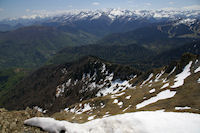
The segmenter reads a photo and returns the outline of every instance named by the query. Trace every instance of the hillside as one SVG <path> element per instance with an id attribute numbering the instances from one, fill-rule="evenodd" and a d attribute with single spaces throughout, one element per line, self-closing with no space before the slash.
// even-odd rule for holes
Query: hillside
<path id="1" fill-rule="evenodd" d="M 46 66 L 40 69 L 33 73 L 23 80 L 13 88 L 10 88 L 6 95 L 6 98 L 0 99 L 1 103 L 1 107 L 5 107 L 9 109 L 24 109 L 27 107 L 33 108 L 32 107 L 36 106 L 47 109 L 51 113 L 57 111 L 64 108 L 69 105 L 74 104 L 83 100 L 89 99 L 96 96 L 97 94 L 100 95 L 100 90 L 103 88 L 110 88 L 113 83 L 115 84 L 120 83 L 122 87 L 124 84 L 121 80 L 126 80 L 135 75 L 140 75 L 141 72 L 132 68 L 128 66 L 125 66 L 109 63 L 93 57 L 85 57 L 77 62 L 55 66 Z M 119 87 L 116 91 L 122 90 Z"/>
<path id="2" fill-rule="evenodd" d="M 114 111 L 118 110 L 117 107 L 122 107 L 120 101 L 116 101 L 119 106 L 115 106 L 111 105 L 114 97 L 121 97 L 125 100 L 125 95 L 127 90 L 127 97 L 129 94 L 136 99 L 131 104 L 132 111 L 136 111 L 135 106 L 144 100 L 143 98 L 150 99 L 150 98 L 163 93 L 177 95 L 177 103 L 175 102 L 171 103 L 169 99 L 165 101 L 171 104 L 170 108 L 165 107 L 169 104 L 159 104 L 158 108 L 164 108 L 171 111 L 174 106 L 183 106 L 178 99 L 186 95 L 187 90 L 183 89 L 187 86 L 193 90 L 188 94 L 191 98 L 193 94 L 196 100 L 183 101 L 185 105 L 188 101 L 189 106 L 193 106 L 198 109 L 200 107 L 196 102 L 199 96 L 198 95 L 198 74 L 199 64 L 196 56 L 188 54 L 183 56 L 181 61 L 173 63 L 168 66 L 153 70 L 143 74 L 140 72 L 130 67 L 113 64 L 103 61 L 97 58 L 91 57 L 84 58 L 72 64 L 65 64 L 57 66 L 47 66 L 40 69 L 30 75 L 18 84 L 6 94 L 7 98 L 3 100 L 1 107 L 5 107 L 8 109 L 25 109 L 27 106 L 31 108 L 35 107 L 39 107 L 51 113 L 56 112 L 69 106 L 70 106 L 69 111 L 82 110 L 86 109 L 78 109 L 76 105 L 72 108 L 70 105 L 83 101 L 81 108 L 87 105 L 88 107 L 92 97 L 92 105 L 97 106 L 100 108 L 106 104 Z M 180 80 L 177 75 L 182 72 L 183 74 L 187 72 L 187 82 L 178 89 L 178 87 L 169 87 L 178 82 L 183 82 L 184 80 Z M 154 106 L 151 108 L 147 108 L 147 110 L 155 110 Z M 149 93 L 150 90 L 154 91 L 156 93 Z M 126 91 L 119 94 L 114 94 L 122 91 Z M 95 111 L 90 107 L 90 111 Z M 199 110 L 191 110 L 195 112 Z M 134 89 L 127 89 L 132 88 Z"/>
<path id="3" fill-rule="evenodd" d="M 1 99 L 5 99 L 3 98 L 5 97 L 7 92 L 8 92 L 10 88 L 14 88 L 14 86 L 28 74 L 28 70 L 26 70 L 19 68 L 15 68 L 17 69 L 11 69 L 1 70 L 0 73 L 0 95 Z M 1 104 L 1 100 L 0 102 Z"/>
<path id="4" fill-rule="evenodd" d="M 54 113 L 53 117 L 60 120 L 64 119 L 68 121 L 77 122 L 81 122 L 89 121 L 93 119 L 102 118 L 118 114 L 123 114 L 128 112 L 147 111 L 151 111 L 160 110 L 168 112 L 187 112 L 200 113 L 199 109 L 200 107 L 199 100 L 199 77 L 200 71 L 199 56 L 198 58 L 192 55 L 184 54 L 181 60 L 173 64 L 168 65 L 168 66 L 153 70 L 143 74 L 133 79 L 130 79 L 129 82 L 130 86 L 126 89 L 116 93 L 113 90 L 113 93 L 106 93 L 106 91 L 102 91 L 104 95 L 100 97 L 90 99 L 71 106 L 59 113 Z"/>
<path id="5" fill-rule="evenodd" d="M 190 112 L 199 114 L 200 104 L 199 94 L 200 72 L 200 60 L 199 56 L 188 54 L 184 54 L 180 60 L 160 68 L 151 70 L 145 73 L 141 73 L 129 67 L 112 64 L 93 57 L 88 57 L 72 64 L 65 64 L 57 66 L 48 66 L 38 70 L 18 84 L 17 87 L 11 90 L 7 98 L 2 107 L 5 107 L 9 109 L 24 109 L 28 106 L 38 113 L 30 116 L 33 117 L 38 115 L 41 117 L 48 116 L 60 120 L 67 120 L 68 122 L 83 123 L 94 119 L 103 118 L 98 120 L 106 120 L 106 117 L 110 118 L 119 117 L 117 114 L 122 114 L 132 112 L 144 113 L 139 111 L 161 111 L 151 117 L 155 118 L 159 114 L 168 114 L 166 112 Z M 42 124 L 54 122 L 52 121 L 41 121 L 36 125 L 31 122 L 34 120 L 38 121 L 43 119 L 33 119 L 25 120 L 26 124 L 39 127 L 43 127 Z M 18 129 L 14 126 L 9 129 L 12 130 L 25 131 L 21 121 L 30 117 L 24 115 L 19 120 Z M 0 114 L 4 113 L 4 115 L 14 116 L 17 113 L 23 115 L 24 111 L 12 112 L 3 110 Z M 48 131 L 52 128 L 49 127 L 44 129 Z M 145 112 L 150 116 L 151 112 Z M 29 127 L 29 131 L 34 130 Z M 61 128 L 56 126 L 59 130 Z"/>

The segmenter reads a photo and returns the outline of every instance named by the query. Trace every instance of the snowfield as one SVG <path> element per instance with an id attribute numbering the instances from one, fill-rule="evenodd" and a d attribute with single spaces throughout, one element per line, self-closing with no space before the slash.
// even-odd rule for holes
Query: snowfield
<path id="1" fill-rule="evenodd" d="M 128 113 L 109 117 L 90 121 L 83 124 L 72 123 L 65 121 L 59 121 L 52 118 L 47 118 L 37 117 L 29 119 L 23 123 L 27 125 L 39 127 L 48 132 L 53 133 L 60 133 L 61 131 L 67 133 L 200 133 L 200 114 L 186 113 L 164 112 L 157 111 L 155 112 L 145 111 L 147 112 L 142 112 Z"/>
<path id="2" fill-rule="evenodd" d="M 190 61 L 188 65 L 186 65 L 184 69 L 180 74 L 176 75 L 176 77 L 175 82 L 173 86 L 170 87 L 172 88 L 176 88 L 182 86 L 184 84 L 184 80 L 189 76 L 191 75 L 190 68 L 192 64 L 192 61 Z"/>
<path id="3" fill-rule="evenodd" d="M 151 97 L 151 98 L 140 103 L 136 105 L 136 109 L 139 109 L 144 107 L 148 105 L 156 102 L 160 100 L 171 98 L 177 93 L 175 91 L 165 90 L 159 93 L 154 97 Z"/>

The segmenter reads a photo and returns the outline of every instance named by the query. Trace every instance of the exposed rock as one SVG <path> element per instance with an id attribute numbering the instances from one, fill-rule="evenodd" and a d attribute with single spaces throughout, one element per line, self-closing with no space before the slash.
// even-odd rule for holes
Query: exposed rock
<path id="1" fill-rule="evenodd" d="M 45 132 L 39 129 L 40 128 L 35 128 L 27 126 L 26 126 L 22 123 L 27 119 L 36 116 L 41 117 L 45 116 L 43 114 L 35 110 L 29 109 L 31 108 L 26 108 L 26 110 L 20 111 L 7 111 L 6 109 L 2 108 L 0 110 L 0 132 L 3 133 L 43 133 Z"/>

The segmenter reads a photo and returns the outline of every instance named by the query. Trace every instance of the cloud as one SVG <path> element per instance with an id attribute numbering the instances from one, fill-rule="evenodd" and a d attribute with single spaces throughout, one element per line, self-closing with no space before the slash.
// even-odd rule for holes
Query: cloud
<path id="1" fill-rule="evenodd" d="M 192 5 L 190 6 L 186 6 L 182 8 L 185 10 L 200 10 L 200 5 Z"/>
<path id="2" fill-rule="evenodd" d="M 151 6 L 153 4 L 149 3 L 145 3 L 146 6 Z"/>
<path id="3" fill-rule="evenodd" d="M 171 5 L 175 4 L 175 2 L 171 1 L 168 3 Z"/>
<path id="4" fill-rule="evenodd" d="M 98 2 L 93 2 L 92 5 L 97 6 L 101 4 Z"/>
<path id="5" fill-rule="evenodd" d="M 30 12 L 30 9 L 26 9 L 26 12 Z"/>
<path id="6" fill-rule="evenodd" d="M 4 11 L 4 9 L 2 8 L 0 8 L 0 12 Z"/>
<path id="7" fill-rule="evenodd" d="M 135 2 L 135 0 L 128 0 L 127 3 L 131 3 Z"/>
<path id="8" fill-rule="evenodd" d="M 67 7 L 71 8 L 74 6 L 70 5 Z"/>

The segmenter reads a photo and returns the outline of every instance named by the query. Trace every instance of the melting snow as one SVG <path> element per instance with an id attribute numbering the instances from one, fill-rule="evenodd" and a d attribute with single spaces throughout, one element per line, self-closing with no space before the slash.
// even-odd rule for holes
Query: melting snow
<path id="1" fill-rule="evenodd" d="M 83 108 L 81 108 L 82 104 L 79 104 L 79 107 L 75 106 L 75 107 L 70 109 L 69 108 L 66 108 L 65 111 L 67 111 L 67 112 L 76 113 L 76 114 L 82 114 L 84 112 L 91 110 L 92 108 L 89 103 L 86 103 L 84 104 Z M 79 108 L 80 107 L 80 108 Z"/>
<path id="2" fill-rule="evenodd" d="M 170 87 L 172 88 L 176 88 L 183 85 L 184 83 L 184 79 L 188 77 L 188 75 L 189 77 L 191 73 L 190 72 L 190 68 L 192 64 L 192 61 L 190 61 L 188 65 L 186 65 L 184 69 L 180 74 L 176 75 L 176 77 L 175 82 L 173 86 Z"/>
<path id="3" fill-rule="evenodd" d="M 163 85 L 160 89 L 163 89 L 169 86 L 169 83 L 167 83 Z"/>
<path id="4" fill-rule="evenodd" d="M 122 93 L 111 95 L 111 98 L 115 98 L 121 96 L 125 94 L 125 92 L 122 92 Z"/>
<path id="5" fill-rule="evenodd" d="M 39 127 L 48 132 L 55 133 L 59 133 L 62 131 L 64 131 L 68 133 L 164 133 L 162 132 L 169 133 L 199 133 L 200 131 L 199 122 L 200 124 L 200 115 L 198 114 L 189 113 L 161 112 L 152 112 L 148 111 L 146 112 L 141 112 L 129 113 L 113 116 L 112 116 L 105 118 L 93 120 L 82 124 L 72 123 L 65 121 L 59 121 L 52 118 L 47 118 L 37 117 L 29 119 L 24 121 L 24 124 L 32 126 Z"/>
<path id="6" fill-rule="evenodd" d="M 165 71 L 162 70 L 161 73 L 157 74 L 156 77 L 155 82 L 158 82 L 160 78 L 164 73 Z"/>
<path id="7" fill-rule="evenodd" d="M 155 92 L 155 89 L 152 89 L 148 92 L 151 93 Z"/>
<path id="8" fill-rule="evenodd" d="M 118 100 L 116 99 L 112 102 L 116 104 L 117 102 L 118 104 Z"/>
<path id="9" fill-rule="evenodd" d="M 82 112 L 84 112 L 88 111 L 92 109 L 89 104 L 90 103 L 86 103 L 85 105 L 84 103 L 84 109 L 83 107 Z"/>
<path id="10" fill-rule="evenodd" d="M 67 74 L 67 70 L 68 69 L 64 68 L 60 71 L 64 74 Z"/>
<path id="11" fill-rule="evenodd" d="M 94 119 L 96 115 L 88 117 L 88 120 L 93 120 Z"/>
<path id="12" fill-rule="evenodd" d="M 128 107 L 123 110 L 123 112 L 124 112 L 129 109 L 132 105 L 129 105 Z"/>
<path id="13" fill-rule="evenodd" d="M 32 108 L 40 112 L 45 113 L 48 111 L 46 110 L 45 110 L 37 106 L 35 106 Z"/>
<path id="14" fill-rule="evenodd" d="M 153 85 L 151 84 L 149 85 L 147 86 L 150 87 Z"/>
<path id="15" fill-rule="evenodd" d="M 103 62 L 103 65 L 101 69 L 102 74 L 104 71 L 105 73 L 106 67 L 106 66 Z"/>
<path id="16" fill-rule="evenodd" d="M 102 117 L 104 118 L 109 117 L 111 115 L 107 114 Z"/>
<path id="17" fill-rule="evenodd" d="M 121 106 L 123 105 L 123 102 L 119 102 L 118 105 Z"/>
<path id="18" fill-rule="evenodd" d="M 143 85 L 153 77 L 153 73 L 151 73 L 148 78 L 144 81 L 143 82 L 141 85 L 142 86 Z"/>
<path id="19" fill-rule="evenodd" d="M 200 66 L 193 72 L 196 73 L 200 71 Z"/>
<path id="20" fill-rule="evenodd" d="M 162 79 L 163 81 L 162 82 L 164 83 L 168 81 L 167 78 Z"/>
<path id="21" fill-rule="evenodd" d="M 183 110 L 190 109 L 192 108 L 187 106 L 185 107 L 175 107 L 175 110 Z"/>
<path id="22" fill-rule="evenodd" d="M 196 81 L 199 83 L 200 83 L 200 78 Z"/>
<path id="23" fill-rule="evenodd" d="M 170 72 L 168 76 L 172 74 L 176 69 L 176 65 L 171 72 Z"/>
<path id="24" fill-rule="evenodd" d="M 113 74 L 109 76 L 106 78 L 112 82 L 111 83 L 110 87 L 107 87 L 103 88 L 99 91 L 98 92 L 96 95 L 97 97 L 98 95 L 98 97 L 103 95 L 104 96 L 110 94 L 114 94 L 124 90 L 131 87 L 131 84 L 129 84 L 129 81 L 125 80 L 126 81 L 122 81 L 118 79 L 114 81 L 111 81 L 113 78 Z"/>
<path id="25" fill-rule="evenodd" d="M 125 99 L 130 99 L 131 97 L 131 95 L 127 96 L 126 95 Z"/>
<path id="26" fill-rule="evenodd" d="M 71 79 L 70 79 L 65 83 L 64 83 L 61 85 L 57 86 L 56 91 L 56 97 L 58 97 L 62 95 L 62 93 L 64 93 L 66 87 L 69 87 L 71 83 Z"/>
<path id="27" fill-rule="evenodd" d="M 141 103 L 136 105 L 136 109 L 139 109 L 153 103 L 157 102 L 157 101 L 169 98 L 173 97 L 176 93 L 175 91 L 165 90 L 159 93 L 154 97 L 149 98 L 151 99 L 146 100 Z"/>

